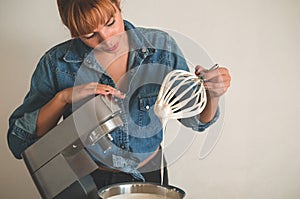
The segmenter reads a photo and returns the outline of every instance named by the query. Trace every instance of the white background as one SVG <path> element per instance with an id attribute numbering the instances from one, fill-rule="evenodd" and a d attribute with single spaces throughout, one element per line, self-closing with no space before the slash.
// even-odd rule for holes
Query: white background
<path id="1" fill-rule="evenodd" d="M 137 26 L 155 27 L 175 30 L 193 39 L 204 47 L 217 62 L 230 68 L 232 78 L 232 85 L 226 96 L 226 107 L 225 120 L 221 138 L 213 151 L 207 158 L 200 160 L 197 155 L 199 151 L 198 138 L 181 159 L 171 166 L 170 171 L 171 184 L 183 188 L 187 193 L 187 199 L 294 199 L 300 198 L 300 135 L 299 131 L 300 97 L 299 91 L 300 71 L 300 0 L 254 0 L 250 1 L 232 0 L 187 0 L 183 1 L 165 0 L 124 0 L 122 4 L 124 18 L 128 19 Z M 0 198 L 7 199 L 36 199 L 40 197 L 22 161 L 14 159 L 7 146 L 6 136 L 9 115 L 22 101 L 28 89 L 31 75 L 40 57 L 52 46 L 69 38 L 68 33 L 60 21 L 55 0 L 33 0 L 29 1 L 9 0 L 1 0 L 0 7 L 0 58 L 1 62 L 0 133 Z"/>

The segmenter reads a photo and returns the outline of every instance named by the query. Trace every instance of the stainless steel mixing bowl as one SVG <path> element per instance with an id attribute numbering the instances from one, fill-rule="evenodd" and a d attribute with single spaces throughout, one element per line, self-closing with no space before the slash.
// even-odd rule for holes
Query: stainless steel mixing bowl
<path id="1" fill-rule="evenodd" d="M 135 182 L 131 183 L 124 183 L 116 184 L 102 188 L 98 192 L 99 197 L 103 199 L 108 199 L 123 195 L 125 199 L 127 197 L 125 196 L 135 195 L 133 194 L 139 195 L 146 194 L 150 199 L 153 194 L 153 198 L 158 198 L 156 197 L 163 196 L 160 198 L 173 199 L 180 199 L 184 198 L 185 194 L 186 193 L 182 190 L 176 187 L 172 186 L 162 186 L 158 184 L 148 183 L 138 183 Z M 139 197 L 142 198 L 144 197 Z"/>

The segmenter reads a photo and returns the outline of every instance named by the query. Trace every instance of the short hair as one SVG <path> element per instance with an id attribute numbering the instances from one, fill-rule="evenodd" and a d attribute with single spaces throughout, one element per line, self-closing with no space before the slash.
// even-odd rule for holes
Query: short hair
<path id="1" fill-rule="evenodd" d="M 64 25 L 68 28 L 72 37 L 78 37 L 86 34 L 91 33 L 98 27 L 99 23 L 103 24 L 112 17 L 114 16 L 117 11 L 116 8 L 120 10 L 119 0 L 57 0 L 58 7 L 60 16 Z"/>

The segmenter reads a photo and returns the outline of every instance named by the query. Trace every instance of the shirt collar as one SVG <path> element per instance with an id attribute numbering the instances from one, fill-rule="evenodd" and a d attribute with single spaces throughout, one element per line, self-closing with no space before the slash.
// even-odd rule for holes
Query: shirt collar
<path id="1" fill-rule="evenodd" d="M 145 49 L 149 50 L 149 54 L 151 51 L 150 49 L 154 49 L 153 45 L 146 39 L 141 30 L 141 28 L 137 28 L 132 24 L 129 22 L 125 20 L 124 21 L 125 30 L 126 30 L 129 37 L 130 48 L 131 52 L 133 50 L 135 51 L 140 50 L 144 52 L 142 53 L 145 53 Z"/>
<path id="2" fill-rule="evenodd" d="M 92 51 L 92 48 L 91 48 L 85 44 L 78 38 L 73 38 L 75 39 L 72 39 L 66 53 L 63 58 L 65 62 L 83 62 L 83 61 L 88 54 L 89 53 Z"/>

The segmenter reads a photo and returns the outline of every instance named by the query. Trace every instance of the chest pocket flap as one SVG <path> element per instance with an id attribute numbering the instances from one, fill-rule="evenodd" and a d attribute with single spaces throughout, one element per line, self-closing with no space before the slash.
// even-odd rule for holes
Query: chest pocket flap
<path id="1" fill-rule="evenodd" d="M 157 98 L 157 95 L 154 95 L 150 96 L 140 97 L 139 102 L 139 110 L 142 111 L 146 111 L 144 112 L 148 111 L 153 108 L 153 104 L 154 105 Z"/>

